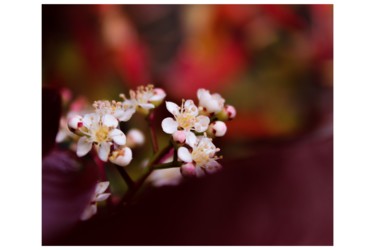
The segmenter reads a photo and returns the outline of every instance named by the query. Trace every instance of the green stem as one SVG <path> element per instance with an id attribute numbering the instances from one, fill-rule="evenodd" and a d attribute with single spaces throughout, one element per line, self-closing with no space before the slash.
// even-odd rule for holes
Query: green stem
<path id="1" fill-rule="evenodd" d="M 177 161 L 178 162 L 173 161 L 172 162 L 166 163 L 157 164 L 152 166 L 153 171 L 154 170 L 159 169 L 165 169 L 179 167 L 183 164 L 182 163 Z"/>
<path id="2" fill-rule="evenodd" d="M 148 123 L 150 133 L 151 143 L 152 141 L 152 146 L 154 154 L 159 151 L 158 144 L 156 134 L 153 124 L 154 118 L 154 112 L 152 111 L 146 118 L 146 119 Z"/>
<path id="3" fill-rule="evenodd" d="M 117 169 L 128 186 L 129 190 L 133 189 L 135 187 L 135 183 L 131 178 L 124 168 L 120 166 L 116 165 L 115 165 Z"/>

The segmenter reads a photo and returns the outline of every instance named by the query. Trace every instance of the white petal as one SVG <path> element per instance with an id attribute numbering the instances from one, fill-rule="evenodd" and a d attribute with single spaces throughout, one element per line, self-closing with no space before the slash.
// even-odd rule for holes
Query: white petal
<path id="1" fill-rule="evenodd" d="M 196 172 L 195 168 L 196 168 L 193 163 L 187 163 L 181 166 L 181 174 L 186 177 L 191 177 L 196 176 Z"/>
<path id="2" fill-rule="evenodd" d="M 204 93 L 209 91 L 206 90 L 201 88 L 202 89 L 198 89 L 197 92 L 197 97 L 199 100 L 200 102 L 200 100 L 203 96 Z"/>
<path id="3" fill-rule="evenodd" d="M 212 128 L 212 132 L 215 136 L 219 137 L 224 136 L 227 130 L 227 127 L 225 123 L 221 121 L 216 121 L 210 125 L 210 131 Z"/>
<path id="4" fill-rule="evenodd" d="M 142 103 L 138 104 L 141 108 L 147 110 L 155 108 L 155 105 L 154 105 L 150 103 Z"/>
<path id="5" fill-rule="evenodd" d="M 104 192 L 109 186 L 110 182 L 109 184 L 109 181 L 104 181 L 106 182 L 101 182 L 96 185 L 95 194 L 100 194 Z"/>
<path id="6" fill-rule="evenodd" d="M 118 129 L 114 129 L 110 131 L 108 135 L 109 135 L 109 137 L 113 139 L 113 140 L 116 144 L 122 146 L 120 145 L 125 145 L 126 143 L 126 138 L 125 134 L 120 130 Z"/>
<path id="7" fill-rule="evenodd" d="M 186 142 L 190 147 L 194 147 L 197 141 L 197 137 L 196 136 L 193 132 L 189 131 L 185 132 L 186 134 Z"/>
<path id="8" fill-rule="evenodd" d="M 197 107 L 192 100 L 188 99 L 190 100 L 186 100 L 184 104 L 185 111 L 186 111 L 190 113 L 194 116 L 197 116 L 199 112 L 199 111 Z"/>
<path id="9" fill-rule="evenodd" d="M 196 131 L 198 132 L 202 132 L 206 131 L 210 122 L 210 120 L 207 116 L 201 115 L 196 118 L 197 120 L 194 126 Z"/>
<path id="10" fill-rule="evenodd" d="M 100 194 L 96 197 L 95 201 L 97 202 L 100 202 L 105 200 L 112 194 L 108 193 L 102 193 L 104 194 Z"/>
<path id="11" fill-rule="evenodd" d="M 178 150 L 178 155 L 179 159 L 180 159 L 185 162 L 192 162 L 192 156 L 188 149 L 185 147 L 180 147 Z"/>
<path id="12" fill-rule="evenodd" d="M 92 205 L 87 206 L 85 210 L 84 211 L 81 216 L 81 220 L 87 220 L 97 213 L 97 206 L 96 204 L 92 204 Z"/>
<path id="13" fill-rule="evenodd" d="M 122 149 L 119 149 L 122 151 L 121 154 L 115 157 L 112 156 L 109 158 L 111 162 L 117 165 L 122 166 L 126 166 L 131 162 L 132 158 L 132 152 L 130 148 L 126 147 Z"/>
<path id="14" fill-rule="evenodd" d="M 164 99 L 166 96 L 166 94 L 164 90 L 160 88 L 155 88 L 154 90 L 154 94 L 149 100 L 153 102 L 155 101 L 159 101 Z"/>
<path id="15" fill-rule="evenodd" d="M 179 113 L 179 106 L 176 104 L 175 103 L 166 101 L 166 107 L 169 112 L 174 115 Z"/>
<path id="16" fill-rule="evenodd" d="M 161 125 L 164 132 L 168 134 L 172 134 L 177 131 L 178 126 L 178 122 L 173 119 L 174 118 L 168 117 L 163 120 Z"/>
<path id="17" fill-rule="evenodd" d="M 69 127 L 74 130 L 78 128 L 78 124 L 83 121 L 81 120 L 83 119 L 82 116 L 78 115 L 75 115 L 71 117 L 68 121 L 68 127 Z"/>
<path id="18" fill-rule="evenodd" d="M 105 114 L 102 118 L 102 121 L 105 126 L 110 127 L 117 127 L 118 125 L 118 121 L 114 116 L 109 114 Z"/>
<path id="19" fill-rule="evenodd" d="M 81 137 L 78 142 L 77 145 L 77 152 L 76 152 L 78 157 L 81 157 L 85 155 L 91 150 L 92 146 L 92 142 L 87 139 L 89 138 L 85 137 Z"/>
<path id="20" fill-rule="evenodd" d="M 110 143 L 106 142 L 104 142 L 99 144 L 98 155 L 101 160 L 105 162 L 108 160 L 108 156 L 110 151 L 110 145 L 111 147 Z"/>
<path id="21" fill-rule="evenodd" d="M 88 128 L 94 123 L 98 123 L 100 119 L 100 116 L 98 114 L 94 113 L 89 113 L 91 114 L 86 114 L 83 118 L 82 120 L 83 124 L 83 126 Z"/>
<path id="22" fill-rule="evenodd" d="M 126 121 L 130 120 L 132 116 L 136 111 L 136 109 L 134 108 L 128 108 L 121 114 L 122 115 L 118 117 L 119 121 Z"/>

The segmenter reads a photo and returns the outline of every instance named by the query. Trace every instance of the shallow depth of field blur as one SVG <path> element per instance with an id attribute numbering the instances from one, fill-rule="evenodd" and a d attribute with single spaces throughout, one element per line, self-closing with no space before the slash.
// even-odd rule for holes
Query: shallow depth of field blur
<path id="1" fill-rule="evenodd" d="M 333 245 L 333 239 L 333 9 L 333 5 L 42 5 L 42 87 L 68 93 L 72 99 L 85 97 L 88 103 L 102 99 L 119 100 L 118 95 L 145 84 L 151 83 L 167 92 L 166 100 L 180 103 L 182 98 L 196 100 L 196 89 L 203 88 L 220 94 L 238 110 L 236 118 L 229 122 L 226 137 L 215 139 L 223 157 L 222 164 L 225 170 L 218 175 L 187 183 L 191 189 L 182 187 L 167 187 L 146 195 L 139 208 L 130 209 L 112 229 L 110 223 L 97 220 L 84 225 L 75 224 L 52 244 L 156 245 Z M 127 168 L 131 176 L 138 176 L 141 159 L 151 153 L 151 144 L 147 142 L 143 149 L 134 152 L 134 161 Z M 161 129 L 161 120 L 169 115 L 163 104 L 156 113 L 159 144 L 167 143 L 168 137 Z M 137 126 L 147 134 L 146 124 L 141 116 L 136 115 L 126 125 L 128 129 Z M 126 188 L 120 185 L 113 195 L 122 195 Z M 146 206 L 157 213 L 143 217 Z M 171 202 L 176 209 L 163 210 Z M 63 105 L 62 116 L 68 112 L 69 107 Z M 185 210 L 186 206 L 180 199 L 189 201 L 189 208 Z M 118 228 L 126 228 L 126 235 L 121 234 Z M 205 209 L 219 210 L 208 213 Z M 204 193 L 198 200 L 197 193 Z M 242 183 L 239 188 L 235 188 L 238 182 Z M 115 175 L 108 170 L 109 177 Z"/>

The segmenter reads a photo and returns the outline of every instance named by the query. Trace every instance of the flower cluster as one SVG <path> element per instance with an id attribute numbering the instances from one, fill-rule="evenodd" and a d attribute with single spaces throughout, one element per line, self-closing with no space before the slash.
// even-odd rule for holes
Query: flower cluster
<path id="1" fill-rule="evenodd" d="M 225 101 L 218 93 L 212 94 L 207 90 L 203 89 L 198 89 L 197 94 L 199 104 L 197 107 L 193 100 L 183 100 L 181 106 L 174 103 L 166 101 L 166 109 L 174 116 L 166 118 L 162 121 L 162 128 L 165 133 L 172 135 L 174 141 L 181 145 L 178 149 L 178 157 L 184 163 L 181 168 L 181 173 L 185 176 L 202 176 L 206 173 L 212 173 L 221 169 L 221 165 L 216 160 L 220 158 L 216 154 L 220 149 L 215 146 L 212 142 L 212 138 L 217 137 L 224 136 L 227 130 L 227 125 L 223 122 L 234 118 L 236 114 L 235 108 L 229 105 L 225 105 Z"/>
<path id="2" fill-rule="evenodd" d="M 236 109 L 232 106 L 225 104 L 225 99 L 216 93 L 212 94 L 207 90 L 201 88 L 197 92 L 197 105 L 192 99 L 182 100 L 181 105 L 169 101 L 165 101 L 166 109 L 173 115 L 162 120 L 161 127 L 163 131 L 171 136 L 169 144 L 159 150 L 157 139 L 153 122 L 154 115 L 153 110 L 162 104 L 166 96 L 165 90 L 148 85 L 139 87 L 135 90 L 130 90 L 128 97 L 120 93 L 121 101 L 98 100 L 93 103 L 94 111 L 87 111 L 85 115 L 79 112 L 69 113 L 67 117 L 67 127 L 69 131 L 75 134 L 76 147 L 73 147 L 78 157 L 82 157 L 88 154 L 94 147 L 93 155 L 104 162 L 110 161 L 117 166 L 118 172 L 127 184 L 130 190 L 136 187 L 139 188 L 148 176 L 150 181 L 157 186 L 168 185 L 176 185 L 182 181 L 182 177 L 199 177 L 219 171 L 222 167 L 218 160 L 223 157 L 216 155 L 220 150 L 213 142 L 214 138 L 224 136 L 227 131 L 226 121 L 233 119 L 236 115 Z M 139 130 L 134 128 L 125 133 L 120 129 L 120 123 L 129 121 L 136 112 L 146 117 L 149 126 L 154 154 L 147 162 L 144 169 L 149 172 L 137 181 L 132 180 L 123 167 L 129 165 L 133 158 L 132 148 L 143 144 L 145 140 L 143 133 Z M 95 214 L 97 210 L 97 203 L 103 201 L 111 194 L 103 192 L 109 187 L 109 182 L 99 182 L 92 199 L 82 215 L 82 220 L 86 220 Z M 61 129 L 61 134 L 58 139 L 68 132 Z"/>
<path id="3" fill-rule="evenodd" d="M 77 144 L 77 156 L 81 157 L 89 153 L 94 145 L 100 159 L 105 162 L 109 160 L 113 163 L 120 166 L 126 166 L 132 161 L 132 152 L 131 148 L 139 144 L 143 144 L 144 140 L 143 134 L 138 130 L 133 130 L 129 131 L 128 136 L 130 140 L 127 140 L 127 136 L 119 129 L 119 122 L 129 121 L 133 114 L 137 111 L 144 114 L 148 114 L 148 112 L 158 106 L 162 102 L 166 95 L 162 89 L 154 89 L 152 85 L 145 87 L 141 86 L 136 91 L 130 90 L 130 99 L 127 99 L 123 93 L 119 96 L 123 98 L 123 102 L 103 100 L 94 102 L 93 106 L 96 112 L 87 114 L 82 117 L 81 115 L 75 115 L 68 120 L 68 129 L 80 137 Z"/>

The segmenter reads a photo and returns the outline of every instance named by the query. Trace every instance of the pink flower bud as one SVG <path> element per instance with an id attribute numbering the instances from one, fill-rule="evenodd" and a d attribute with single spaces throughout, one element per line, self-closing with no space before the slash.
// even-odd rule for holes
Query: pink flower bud
<path id="1" fill-rule="evenodd" d="M 182 144 L 184 143 L 186 139 L 186 135 L 184 131 L 175 131 L 177 132 L 173 133 L 173 140 L 177 142 Z"/>
<path id="2" fill-rule="evenodd" d="M 226 106 L 225 107 L 225 112 L 227 113 L 228 117 L 230 120 L 235 118 L 236 114 L 236 110 L 233 106 L 229 105 L 228 105 Z"/>
<path id="3" fill-rule="evenodd" d="M 186 177 L 192 177 L 196 176 L 196 174 L 195 167 L 193 163 L 187 163 L 181 166 L 181 174 Z"/>

